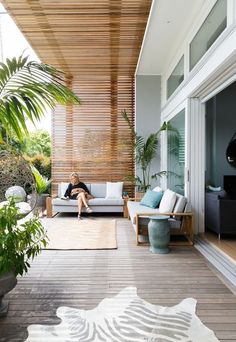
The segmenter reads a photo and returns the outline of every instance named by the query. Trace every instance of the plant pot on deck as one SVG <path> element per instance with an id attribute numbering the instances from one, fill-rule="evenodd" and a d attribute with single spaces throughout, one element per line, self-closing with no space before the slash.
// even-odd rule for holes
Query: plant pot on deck
<path id="1" fill-rule="evenodd" d="M 11 291 L 16 285 L 17 284 L 17 280 L 13 272 L 9 272 L 11 273 L 7 273 L 1 276 L 0 277 L 0 317 L 3 316 L 5 316 L 7 314 L 9 301 L 5 300 L 3 300 L 4 295 Z"/>
<path id="2" fill-rule="evenodd" d="M 43 213 L 46 209 L 46 200 L 48 196 L 49 198 L 49 194 L 45 193 L 38 195 L 37 201 L 37 205 L 36 206 L 39 210 L 39 207 L 42 211 Z"/>

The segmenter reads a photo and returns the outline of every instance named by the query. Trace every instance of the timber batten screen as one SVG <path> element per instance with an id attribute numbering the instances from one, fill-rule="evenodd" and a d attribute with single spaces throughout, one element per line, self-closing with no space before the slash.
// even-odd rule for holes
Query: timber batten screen
<path id="1" fill-rule="evenodd" d="M 82 181 L 90 182 L 121 181 L 126 176 L 134 173 L 134 156 L 130 141 L 132 137 L 126 123 L 120 114 L 124 108 L 134 121 L 134 74 L 146 24 L 152 0 L 72 0 L 68 1 L 62 0 L 3 0 L 2 2 L 43 62 L 47 63 L 64 70 L 68 84 L 79 96 L 82 102 L 81 106 L 57 107 L 53 115 L 53 158 L 52 163 L 53 187 L 54 191 L 58 182 L 67 180 L 68 174 L 74 170 L 80 173 Z M 129 185 L 128 190 L 132 191 Z"/>
<path id="2" fill-rule="evenodd" d="M 109 77 L 96 77 L 92 81 L 86 77 L 82 77 L 72 82 L 73 88 L 81 97 L 83 103 L 79 106 L 73 106 L 72 110 L 70 106 L 57 108 L 56 115 L 53 115 L 53 124 L 52 126 L 54 139 L 53 142 L 53 177 L 56 182 L 64 181 L 72 170 L 78 171 L 82 180 L 88 182 L 121 181 L 125 176 L 133 173 L 134 162 L 130 130 L 122 117 L 121 112 L 124 107 L 133 119 L 133 82 L 132 78 L 123 76 L 119 78 L 117 82 L 118 94 L 116 97 L 116 115 L 111 116 L 111 102 L 110 81 Z M 132 188 L 128 187 L 128 191 L 132 192 Z"/>

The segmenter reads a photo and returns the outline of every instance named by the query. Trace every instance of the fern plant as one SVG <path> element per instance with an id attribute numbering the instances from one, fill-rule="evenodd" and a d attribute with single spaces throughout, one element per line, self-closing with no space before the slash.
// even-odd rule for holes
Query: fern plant
<path id="1" fill-rule="evenodd" d="M 40 119 L 48 108 L 53 108 L 58 104 L 64 105 L 67 104 L 79 104 L 80 100 L 77 95 L 64 85 L 63 73 L 57 69 L 49 65 L 33 61 L 29 61 L 27 57 L 20 56 L 19 58 L 6 59 L 6 63 L 0 63 L 0 124 L 1 128 L 0 133 L 0 138 L 7 134 L 8 137 L 15 137 L 21 141 L 28 132 L 26 121 L 28 119 L 34 124 Z"/>

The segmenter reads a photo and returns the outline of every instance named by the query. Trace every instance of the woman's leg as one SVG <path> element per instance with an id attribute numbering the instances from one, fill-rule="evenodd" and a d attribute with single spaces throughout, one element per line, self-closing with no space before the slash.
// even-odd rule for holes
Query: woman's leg
<path id="1" fill-rule="evenodd" d="M 78 194 L 77 198 L 79 199 L 80 198 L 85 207 L 88 207 L 88 204 L 87 203 L 85 194 L 82 192 Z"/>
<path id="2" fill-rule="evenodd" d="M 82 204 L 83 206 L 83 203 L 86 208 L 86 212 L 88 213 L 91 213 L 92 211 L 89 207 L 87 201 L 87 199 L 85 193 L 81 192 L 83 193 L 79 193 L 77 198 L 79 198 L 77 199 L 81 198 Z"/>
<path id="3" fill-rule="evenodd" d="M 78 217 L 80 217 L 83 204 L 82 199 L 83 198 L 79 197 L 77 198 L 78 202 Z"/>

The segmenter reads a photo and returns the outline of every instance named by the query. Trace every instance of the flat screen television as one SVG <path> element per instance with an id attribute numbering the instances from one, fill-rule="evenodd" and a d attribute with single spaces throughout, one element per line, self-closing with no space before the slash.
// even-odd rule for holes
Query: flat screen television
<path id="1" fill-rule="evenodd" d="M 233 199 L 236 199 L 236 176 L 234 175 L 225 175 L 224 178 L 224 189 L 229 197 Z"/>

